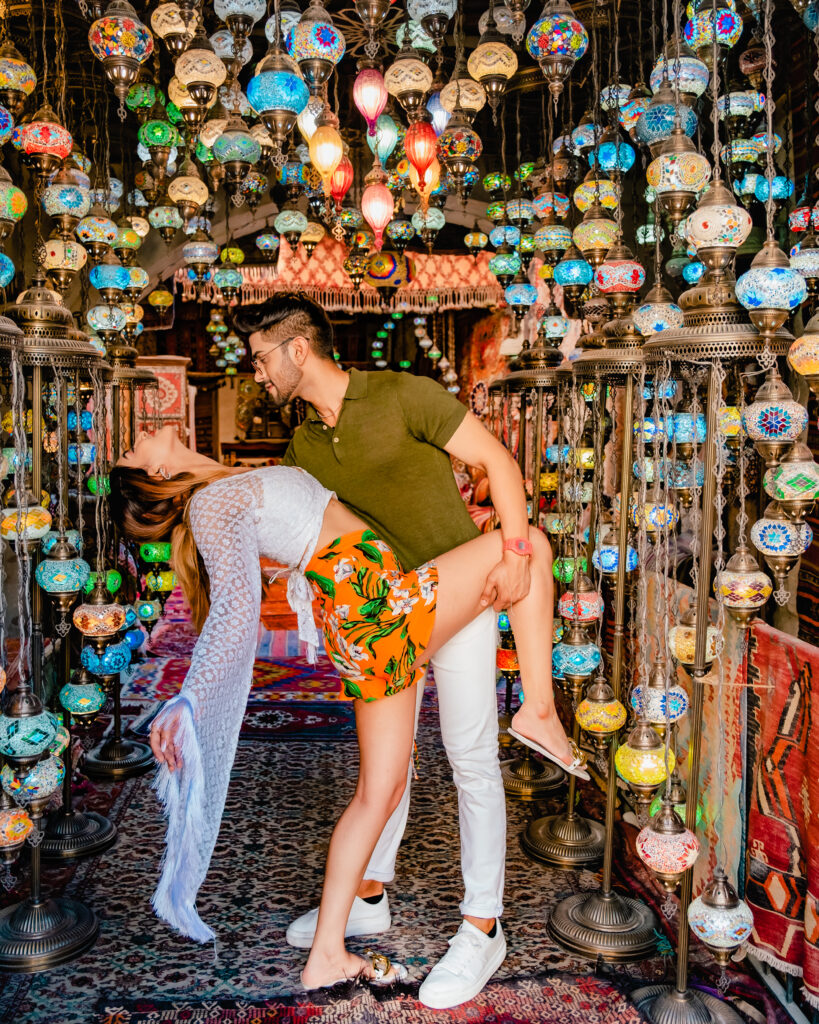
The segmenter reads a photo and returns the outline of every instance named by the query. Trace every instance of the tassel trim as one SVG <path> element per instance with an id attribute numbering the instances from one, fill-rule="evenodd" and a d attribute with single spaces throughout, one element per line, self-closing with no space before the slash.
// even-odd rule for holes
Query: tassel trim
<path id="1" fill-rule="evenodd" d="M 750 954 L 756 959 L 786 974 L 797 977 L 803 977 L 803 967 L 783 961 L 772 952 L 766 949 L 761 949 L 749 942 L 748 941 L 747 947 Z"/>
<path id="2" fill-rule="evenodd" d="M 352 287 L 323 289 L 311 286 L 298 286 L 298 290 L 318 303 L 326 310 L 332 312 L 358 313 L 396 311 L 425 313 L 496 305 L 503 299 L 501 288 L 475 287 L 424 289 L 410 285 L 402 288 L 388 300 L 372 287 L 363 284 L 358 291 Z M 295 285 L 277 281 L 270 268 L 241 268 L 245 282 L 240 291 L 240 303 L 245 304 L 260 303 L 283 291 L 292 291 Z M 178 270 L 174 276 L 174 292 L 182 294 L 183 299 L 191 301 L 197 298 L 196 288 L 183 270 Z M 215 304 L 225 304 L 213 282 L 205 282 L 198 293 L 199 299 Z"/>
<path id="3" fill-rule="evenodd" d="M 165 764 L 160 765 L 153 786 L 162 805 L 167 822 L 166 844 L 162 859 L 160 880 L 151 900 L 156 915 L 184 935 L 202 944 L 215 938 L 215 933 L 201 920 L 195 907 L 196 893 L 202 877 L 201 856 L 197 848 L 197 841 L 202 832 L 205 790 L 201 751 L 194 722 L 194 710 L 190 695 L 180 694 L 165 704 L 163 715 L 171 709 L 180 708 L 182 713 L 177 737 L 181 747 L 182 766 L 172 773 Z"/>

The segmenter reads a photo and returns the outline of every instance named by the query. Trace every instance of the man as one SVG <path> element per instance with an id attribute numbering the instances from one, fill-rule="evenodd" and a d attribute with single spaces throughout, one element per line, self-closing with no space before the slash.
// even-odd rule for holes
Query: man
<path id="1" fill-rule="evenodd" d="M 301 295 L 280 295 L 259 306 L 237 310 L 236 327 L 248 335 L 256 378 L 279 406 L 299 396 L 308 403 L 308 413 L 285 454 L 284 463 L 305 469 L 331 490 L 393 547 L 407 571 L 478 535 L 457 489 L 449 456 L 485 471 L 505 538 L 527 537 L 528 523 L 524 487 L 517 463 L 466 408 L 432 379 L 393 372 L 345 372 L 333 360 L 333 328 L 322 308 Z M 458 793 L 464 899 L 460 906 L 463 921 L 445 956 L 435 965 L 421 986 L 419 997 L 429 1008 L 442 1009 L 473 999 L 503 962 L 507 948 L 500 923 L 505 861 L 505 799 L 497 755 L 496 657 L 496 611 L 525 596 L 530 586 L 527 555 L 509 549 L 487 578 L 482 600 L 487 609 L 431 659 L 438 691 L 442 736 Z M 346 936 L 368 935 L 388 930 L 391 921 L 385 885 L 394 879 L 395 860 L 409 810 L 409 782 L 404 797 L 386 826 L 371 859 L 348 920 Z M 291 945 L 309 949 L 315 933 L 317 908 L 291 923 L 286 938 Z"/>

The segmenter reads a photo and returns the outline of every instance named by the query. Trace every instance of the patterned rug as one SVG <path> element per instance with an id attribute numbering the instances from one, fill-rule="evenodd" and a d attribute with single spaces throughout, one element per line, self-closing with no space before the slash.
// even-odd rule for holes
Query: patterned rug
<path id="1" fill-rule="evenodd" d="M 98 1008 L 93 1024 L 219 1024 L 300 1024 L 308 1022 L 340 1024 L 389 1024 L 398 1020 L 405 1024 L 432 1024 L 437 1021 L 468 1021 L 473 1024 L 592 1024 L 616 1021 L 620 1024 L 642 1024 L 644 1019 L 617 984 L 595 975 L 574 976 L 556 972 L 530 978 L 490 984 L 467 1006 L 445 1011 L 432 1011 L 416 1001 L 417 986 L 403 986 L 383 992 L 351 983 L 320 1000 L 314 994 L 251 1004 L 233 1000 L 204 1005 L 200 1003 L 159 1003 L 152 1000 L 132 1001 Z"/>
<path id="2" fill-rule="evenodd" d="M 813 1007 L 819 1008 L 819 799 L 819 740 L 810 720 L 814 696 L 819 702 L 819 650 L 757 621 L 751 630 L 748 663 L 748 763 L 754 765 L 749 788 L 747 878 L 746 898 L 754 913 L 754 929 L 750 944 L 759 957 L 788 974 L 802 977 L 804 996 Z"/>

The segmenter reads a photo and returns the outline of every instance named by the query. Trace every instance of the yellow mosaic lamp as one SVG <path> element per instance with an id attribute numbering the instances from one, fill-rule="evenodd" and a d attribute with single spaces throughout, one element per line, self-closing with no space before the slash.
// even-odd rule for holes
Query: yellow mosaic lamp
<path id="1" fill-rule="evenodd" d="M 665 753 L 665 745 L 650 724 L 646 722 L 638 722 L 625 741 L 618 749 L 615 756 L 615 766 L 618 774 L 636 795 L 638 807 L 645 814 L 657 788 L 675 768 L 675 760 L 673 752 L 669 749 L 667 759 Z"/>
<path id="2" fill-rule="evenodd" d="M 605 748 L 608 737 L 616 733 L 624 726 L 628 715 L 625 706 L 615 698 L 613 690 L 603 677 L 598 677 L 588 690 L 585 697 L 577 706 L 575 717 L 581 728 L 590 735 L 598 749 Z"/>
<path id="3" fill-rule="evenodd" d="M 808 321 L 801 337 L 794 341 L 789 350 L 787 358 L 789 364 L 795 371 L 805 378 L 812 392 L 819 395 L 819 312 Z"/>
<path id="4" fill-rule="evenodd" d="M 683 616 L 678 624 L 670 628 L 668 632 L 668 648 L 673 657 L 686 668 L 693 667 L 695 659 L 696 622 L 696 614 L 692 606 Z M 722 638 L 718 629 L 709 623 L 706 634 L 705 665 L 710 664 L 716 657 L 722 646 Z"/>

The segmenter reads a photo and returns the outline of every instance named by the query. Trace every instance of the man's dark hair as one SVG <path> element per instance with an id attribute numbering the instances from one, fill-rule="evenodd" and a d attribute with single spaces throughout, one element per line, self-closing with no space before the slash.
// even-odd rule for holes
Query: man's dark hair
<path id="1" fill-rule="evenodd" d="M 234 323 L 236 330 L 246 335 L 268 331 L 287 322 L 287 331 L 303 336 L 309 341 L 312 351 L 320 358 L 332 360 L 334 348 L 334 333 L 332 325 L 324 309 L 305 294 L 297 293 L 281 293 L 263 303 L 239 307 L 234 312 Z"/>

